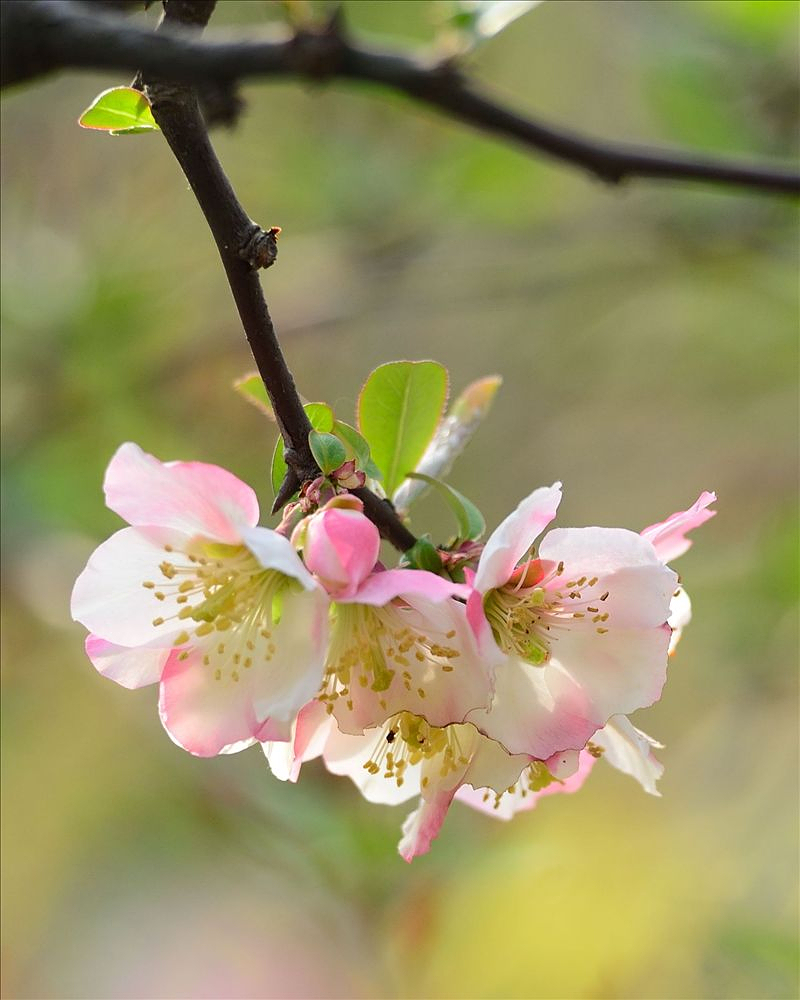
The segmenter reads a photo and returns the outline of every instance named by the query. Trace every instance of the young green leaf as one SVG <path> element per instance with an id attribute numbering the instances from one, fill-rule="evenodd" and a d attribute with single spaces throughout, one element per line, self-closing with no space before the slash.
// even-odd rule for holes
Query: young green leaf
<path id="1" fill-rule="evenodd" d="M 499 376 L 488 376 L 473 382 L 465 388 L 453 404 L 444 420 L 440 423 L 434 436 L 414 471 L 440 480 L 449 472 L 456 458 L 465 448 L 488 413 L 502 381 Z M 407 477 L 392 496 L 392 502 L 400 512 L 408 511 L 412 503 L 427 490 L 426 480 L 418 476 L 415 481 Z"/>
<path id="2" fill-rule="evenodd" d="M 364 470 L 370 461 L 370 448 L 368 443 L 362 435 L 352 426 L 342 421 L 336 420 L 333 426 L 333 432 L 345 445 L 351 457 L 355 459 L 358 468 Z"/>
<path id="3" fill-rule="evenodd" d="M 463 540 L 474 540 L 480 538 L 485 530 L 485 521 L 479 509 L 466 497 L 448 484 L 429 476 L 419 473 L 412 473 L 411 478 L 422 480 L 434 489 L 444 499 L 455 515 L 459 528 L 458 537 Z"/>
<path id="4" fill-rule="evenodd" d="M 332 429 L 334 422 L 333 410 L 325 403 L 308 403 L 303 406 L 314 429 L 328 434 Z M 284 450 L 283 439 L 279 436 L 274 449 L 271 462 L 271 482 L 274 494 L 277 495 L 286 473 L 287 469 L 283 454 Z"/>
<path id="5" fill-rule="evenodd" d="M 83 112 L 78 121 L 79 126 L 89 129 L 105 131 L 112 135 L 130 134 L 147 131 L 160 130 L 153 117 L 148 99 L 141 92 L 130 87 L 115 87 L 107 90 L 98 95 L 89 107 Z"/>
<path id="6" fill-rule="evenodd" d="M 442 569 L 442 561 L 438 551 L 431 541 L 429 534 L 419 538 L 412 547 L 403 553 L 399 565 L 403 568 L 423 569 L 438 574 Z"/>
<path id="7" fill-rule="evenodd" d="M 261 376 L 256 373 L 250 373 L 235 380 L 233 384 L 234 389 L 248 402 L 274 421 L 275 415 Z"/>
<path id="8" fill-rule="evenodd" d="M 445 368 L 434 361 L 402 361 L 381 365 L 370 374 L 361 391 L 358 402 L 358 428 L 369 443 L 372 459 L 383 472 L 384 487 L 389 497 L 407 474 L 415 468 L 436 430 L 446 401 L 448 380 Z"/>
<path id="9" fill-rule="evenodd" d="M 309 444 L 313 455 L 323 474 L 328 476 L 346 461 L 346 454 L 344 446 L 340 440 L 334 434 L 312 430 L 309 434 Z"/>

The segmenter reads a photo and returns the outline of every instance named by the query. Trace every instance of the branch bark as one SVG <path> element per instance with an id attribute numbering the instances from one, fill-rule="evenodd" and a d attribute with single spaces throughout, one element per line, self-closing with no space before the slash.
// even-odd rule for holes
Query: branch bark
<path id="1" fill-rule="evenodd" d="M 69 0 L 17 0 L 1 3 L 3 58 L 2 86 L 37 77 L 54 69 L 75 68 L 142 70 L 150 75 L 188 82 L 215 80 L 226 82 L 250 77 L 279 78 L 293 75 L 319 81 L 335 77 L 392 88 L 455 119 L 581 169 L 606 182 L 616 185 L 631 177 L 711 183 L 779 194 L 800 195 L 800 173 L 786 166 L 732 162 L 686 152 L 660 151 L 629 144 L 597 140 L 518 114 L 483 94 L 451 64 L 427 63 L 405 55 L 378 51 L 354 44 L 339 30 L 304 31 L 285 39 L 204 42 L 181 31 L 169 30 L 154 34 L 105 11 L 88 12 Z"/>
<path id="2" fill-rule="evenodd" d="M 237 198 L 214 151 L 192 87 L 184 83 L 173 83 L 143 72 L 141 81 L 151 102 L 153 114 L 184 173 L 212 232 L 251 351 L 273 406 L 284 444 L 288 471 L 274 504 L 277 511 L 305 482 L 321 474 L 307 441 L 311 426 L 282 353 L 258 276 L 258 268 L 271 266 L 276 256 L 276 229 L 263 230 L 248 217 Z M 417 540 L 399 520 L 390 504 L 365 489 L 357 491 L 367 513 L 387 540 L 404 552 Z M 176 22 L 201 30 L 212 13 L 216 0 L 164 0 L 164 18 L 158 31 Z"/>

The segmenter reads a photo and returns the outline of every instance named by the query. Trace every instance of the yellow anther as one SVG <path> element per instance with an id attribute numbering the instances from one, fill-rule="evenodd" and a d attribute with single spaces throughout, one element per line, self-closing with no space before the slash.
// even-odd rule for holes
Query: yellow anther
<path id="1" fill-rule="evenodd" d="M 188 632 L 183 631 L 174 639 L 173 645 L 177 646 L 182 645 L 190 641 L 190 637 Z"/>

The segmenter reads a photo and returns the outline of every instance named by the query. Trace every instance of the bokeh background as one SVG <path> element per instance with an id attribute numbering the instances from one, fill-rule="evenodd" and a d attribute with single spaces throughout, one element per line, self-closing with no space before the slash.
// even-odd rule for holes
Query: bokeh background
<path id="1" fill-rule="evenodd" d="M 159 727 L 153 689 L 127 692 L 93 673 L 68 610 L 71 583 L 95 545 L 120 525 L 101 500 L 103 468 L 120 441 L 134 440 L 158 456 L 219 462 L 255 486 L 267 511 L 273 426 L 230 391 L 233 378 L 252 368 L 210 236 L 169 151 L 157 134 L 115 139 L 79 130 L 74 121 L 96 93 L 124 77 L 72 73 L 14 91 L 3 100 L 4 742 L 4 989 L 7 997 L 253 997 L 776 998 L 797 996 L 797 760 L 796 641 L 797 217 L 789 200 L 740 191 L 646 181 L 611 190 L 573 170 L 527 155 L 377 89 L 283 83 L 244 86 L 247 108 L 236 130 L 215 132 L 216 145 L 241 199 L 255 220 L 283 226 L 279 264 L 264 276 L 268 300 L 303 395 L 331 402 L 347 420 L 366 372 L 386 359 L 434 357 L 450 367 L 454 391 L 483 374 L 500 373 L 505 383 L 492 415 L 451 478 L 496 523 L 530 488 L 560 478 L 566 485 L 559 523 L 645 526 L 715 488 L 720 510 L 678 565 L 696 608 L 661 702 L 634 721 L 666 744 L 660 800 L 602 764 L 579 796 L 551 798 L 507 826 L 456 804 L 432 853 L 407 867 L 394 852 L 405 809 L 368 806 L 350 783 L 309 764 L 296 787 L 273 780 L 258 749 L 208 762 L 176 749 Z M 797 154 L 798 6 L 793 2 L 555 2 L 528 14 L 472 57 L 474 74 L 514 106 L 601 136 L 784 160 Z M 352 30 L 407 46 L 433 42 L 444 3 L 345 3 Z M 278 4 L 223 2 L 214 21 L 253 29 L 281 17 Z M 413 526 L 446 537 L 448 516 L 426 499 Z"/>

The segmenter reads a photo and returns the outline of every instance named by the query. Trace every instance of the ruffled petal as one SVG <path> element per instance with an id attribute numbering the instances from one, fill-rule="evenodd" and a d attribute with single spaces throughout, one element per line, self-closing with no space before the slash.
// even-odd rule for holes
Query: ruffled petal
<path id="1" fill-rule="evenodd" d="M 171 649 L 142 647 L 131 648 L 115 645 L 93 634 L 89 634 L 84 642 L 87 655 L 99 673 L 128 689 L 135 689 L 159 682 Z"/>
<path id="2" fill-rule="evenodd" d="M 467 597 L 470 589 L 464 585 L 452 582 L 427 571 L 415 569 L 394 569 L 374 573 L 366 580 L 351 598 L 336 598 L 338 603 L 355 603 L 380 607 L 399 597 L 409 600 L 416 596 L 432 601 L 444 601 L 452 597 Z"/>
<path id="3" fill-rule="evenodd" d="M 161 682 L 159 704 L 159 715 L 166 730 L 175 743 L 194 755 L 204 757 L 215 756 L 233 744 L 256 739 L 260 736 L 264 722 L 256 717 L 250 684 L 233 682 L 230 674 L 217 680 L 212 669 L 203 664 L 202 651 L 192 649 L 183 660 L 176 650 L 169 657 Z"/>
<path id="4" fill-rule="evenodd" d="M 627 717 L 620 715 L 612 718 L 603 729 L 599 730 L 592 738 L 592 743 L 602 748 L 604 759 L 618 770 L 635 778 L 650 795 L 660 796 L 655 783 L 663 775 L 664 767 L 652 753 L 652 749 L 663 746 L 633 726 Z"/>
<path id="5" fill-rule="evenodd" d="M 346 733 L 357 734 L 401 712 L 410 712 L 426 719 L 429 724 L 437 727 L 463 722 L 469 712 L 478 707 L 486 707 L 491 700 L 493 679 L 492 662 L 481 657 L 466 621 L 464 605 L 452 600 L 435 603 L 407 593 L 404 605 L 391 605 L 375 611 L 376 628 L 369 643 L 386 668 L 380 678 L 356 669 L 352 671 L 347 695 L 335 697 L 333 711 L 341 729 Z"/>
<path id="6" fill-rule="evenodd" d="M 327 634 L 327 599 L 320 587 L 311 592 L 284 592 L 280 620 L 269 630 L 247 623 L 210 635 L 205 643 L 172 655 L 167 663 L 161 685 L 159 710 L 165 727 L 178 744 L 197 756 L 213 756 L 230 744 L 249 739 L 264 741 L 290 738 L 290 724 L 295 714 L 313 697 L 321 683 Z"/>
<path id="7" fill-rule="evenodd" d="M 472 712 L 467 718 L 484 734 L 500 743 L 512 754 L 525 754 L 544 761 L 560 750 L 582 748 L 593 733 L 605 720 L 597 724 L 586 718 L 583 710 L 585 699 L 577 684 L 563 685 L 557 696 L 548 685 L 553 673 L 550 667 L 537 667 L 514 657 L 509 657 L 496 671 L 494 698 L 490 710 Z"/>
<path id="8" fill-rule="evenodd" d="M 420 767 L 409 768 L 401 785 L 394 778 L 386 778 L 382 770 L 374 774 L 363 766 L 381 750 L 386 741 L 387 727 L 374 728 L 359 736 L 344 734 L 334 727 L 330 732 L 323 755 L 326 767 L 332 773 L 349 777 L 367 800 L 374 803 L 395 805 L 406 801 L 420 793 Z"/>
<path id="9" fill-rule="evenodd" d="M 582 748 L 595 731 L 603 727 L 612 715 L 626 714 L 657 701 L 665 682 L 670 629 L 665 627 L 649 629 L 621 629 L 599 636 L 590 628 L 566 628 L 553 643 L 550 659 L 544 666 L 534 666 L 511 656 L 496 672 L 495 695 L 490 711 L 483 713 L 472 712 L 468 717 L 482 732 L 501 743 L 511 753 L 526 753 L 543 761 L 561 750 Z"/>
<path id="10" fill-rule="evenodd" d="M 168 647 L 184 625 L 174 617 L 180 609 L 176 589 L 157 590 L 164 578 L 158 567 L 168 556 L 165 545 L 178 552 L 188 546 L 189 538 L 176 532 L 149 528 L 125 528 L 114 534 L 96 549 L 74 585 L 71 601 L 71 615 L 93 633 L 116 645 L 128 647 L 158 643 Z M 158 618 L 164 618 L 165 624 L 156 626 L 152 623 Z M 163 595 L 160 601 L 155 598 L 156 592 Z"/>
<path id="11" fill-rule="evenodd" d="M 561 500 L 561 483 L 556 483 L 549 487 L 544 487 L 534 490 L 495 530 L 487 541 L 480 559 L 474 583 L 475 588 L 483 594 L 506 583 L 520 559 L 528 550 L 538 536 L 553 519 Z"/>
<path id="12" fill-rule="evenodd" d="M 539 546 L 541 559 L 564 564 L 563 573 L 547 584 L 547 589 L 565 594 L 565 606 L 573 602 L 576 610 L 583 611 L 585 606 L 598 608 L 609 615 L 609 628 L 658 626 L 666 622 L 669 615 L 670 602 L 677 585 L 677 575 L 663 564 L 649 543 L 639 535 L 626 529 L 588 527 L 551 530 Z"/>
<path id="13" fill-rule="evenodd" d="M 659 558 L 667 564 L 687 551 L 693 541 L 685 537 L 687 533 L 712 518 L 717 512 L 707 508 L 718 499 L 714 492 L 705 491 L 700 495 L 695 503 L 687 510 L 674 513 L 663 521 L 646 527 L 641 533 L 654 547 Z"/>
<path id="14" fill-rule="evenodd" d="M 456 788 L 440 788 L 429 798 L 422 797 L 418 806 L 405 820 L 402 827 L 402 836 L 398 846 L 398 851 L 402 858 L 409 863 L 417 856 L 427 853 L 430 849 L 432 842 L 438 835 L 456 791 Z"/>
<path id="15" fill-rule="evenodd" d="M 258 501 L 252 489 L 228 471 L 217 466 L 198 462 L 179 462 L 163 463 L 131 442 L 121 445 L 107 467 L 104 485 L 107 505 L 133 526 L 156 526 L 180 531 L 190 536 L 200 535 L 233 545 L 239 542 L 241 527 L 257 524 L 259 514 Z"/>
<path id="16" fill-rule="evenodd" d="M 456 794 L 456 799 L 497 819 L 508 821 L 519 812 L 533 809 L 542 797 L 557 794 L 572 794 L 580 789 L 591 771 L 596 759 L 589 753 L 585 751 L 579 755 L 577 766 L 569 777 L 551 782 L 544 787 L 534 791 L 526 787 L 524 773 L 518 784 L 513 785 L 498 798 L 491 787 L 481 787 L 475 788 L 467 784 L 461 785 Z"/>

